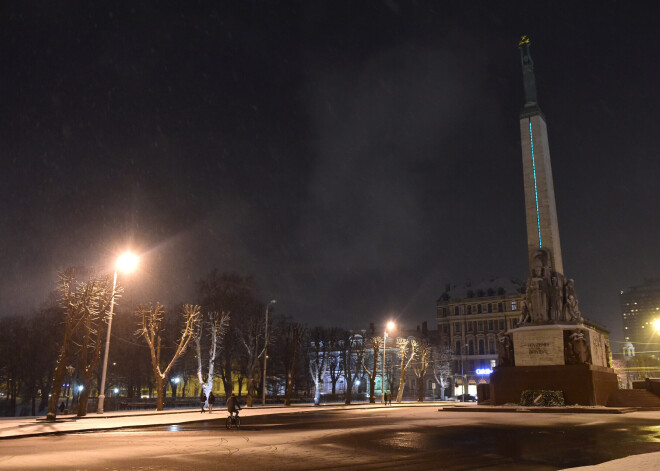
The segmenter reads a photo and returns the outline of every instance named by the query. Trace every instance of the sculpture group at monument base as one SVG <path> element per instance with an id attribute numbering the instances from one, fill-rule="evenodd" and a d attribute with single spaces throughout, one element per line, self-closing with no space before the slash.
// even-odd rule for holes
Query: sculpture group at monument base
<path id="1" fill-rule="evenodd" d="M 495 367 L 490 377 L 490 403 L 497 405 L 520 402 L 522 392 L 526 390 L 562 390 L 567 406 L 576 404 L 585 406 L 606 405 L 610 393 L 618 389 L 617 374 L 610 368 L 592 365 L 586 364 L 539 366 L 503 366 Z"/>

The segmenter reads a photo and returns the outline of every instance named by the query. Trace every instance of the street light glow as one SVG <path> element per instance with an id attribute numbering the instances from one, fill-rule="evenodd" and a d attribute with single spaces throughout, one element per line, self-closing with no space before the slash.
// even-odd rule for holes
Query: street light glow
<path id="1" fill-rule="evenodd" d="M 117 259 L 116 266 L 117 269 L 124 272 L 131 272 L 136 268 L 138 260 L 137 256 L 129 252 L 126 252 Z"/>
<path id="2" fill-rule="evenodd" d="M 396 325 L 393 321 L 389 321 L 387 324 L 387 330 L 389 331 L 393 331 L 395 329 Z"/>
<path id="3" fill-rule="evenodd" d="M 658 319 L 653 322 L 653 326 L 656 332 L 660 332 L 660 319 Z"/>

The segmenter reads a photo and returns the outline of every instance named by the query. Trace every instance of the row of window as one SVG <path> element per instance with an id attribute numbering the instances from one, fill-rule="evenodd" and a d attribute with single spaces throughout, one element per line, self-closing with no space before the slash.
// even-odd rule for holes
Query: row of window
<path id="1" fill-rule="evenodd" d="M 506 324 L 505 319 L 496 319 L 498 320 L 490 319 L 492 320 L 468 321 L 465 322 L 466 330 L 467 333 L 476 332 L 484 332 L 486 329 L 491 332 L 500 331 L 506 330 Z M 454 322 L 453 334 L 462 334 L 462 322 Z M 515 328 L 517 324 L 517 320 L 512 318 L 513 319 L 509 319 L 509 328 Z M 444 334 L 448 334 L 448 324 L 444 324 L 442 329 Z"/>
<path id="2" fill-rule="evenodd" d="M 465 346 L 461 341 L 457 340 L 455 343 L 455 354 L 465 354 L 470 355 L 481 354 L 479 355 L 488 354 L 495 354 L 496 352 L 495 339 L 490 338 L 487 345 L 488 349 L 486 351 L 486 343 L 484 339 L 479 339 L 476 346 L 474 340 L 468 340 Z"/>
<path id="3" fill-rule="evenodd" d="M 441 307 L 440 312 L 443 317 L 445 317 L 451 313 L 454 315 L 468 314 L 475 314 L 499 312 L 506 312 L 507 303 L 503 302 L 497 303 L 470 304 L 462 305 L 457 305 L 446 307 Z M 518 308 L 518 301 L 510 301 L 510 311 L 516 311 Z"/>

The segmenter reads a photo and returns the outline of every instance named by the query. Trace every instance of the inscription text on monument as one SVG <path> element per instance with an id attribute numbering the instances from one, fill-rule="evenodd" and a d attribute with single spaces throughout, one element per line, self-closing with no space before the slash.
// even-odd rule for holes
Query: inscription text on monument
<path id="1" fill-rule="evenodd" d="M 514 353 L 516 366 L 564 365 L 564 360 L 563 331 L 560 329 L 537 329 L 532 330 L 522 329 L 513 332 Z"/>

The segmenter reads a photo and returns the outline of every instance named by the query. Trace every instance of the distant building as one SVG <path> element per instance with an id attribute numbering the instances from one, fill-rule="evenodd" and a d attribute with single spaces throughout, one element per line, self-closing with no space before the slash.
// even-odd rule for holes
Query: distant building
<path id="1" fill-rule="evenodd" d="M 649 377 L 656 377 L 660 375 L 660 324 L 660 280 L 649 280 L 645 284 L 628 288 L 620 292 L 620 300 L 624 333 L 624 343 L 620 351 L 613 354 L 616 359 L 614 363 L 622 387 L 631 388 L 633 382 L 643 380 Z"/>
<path id="2" fill-rule="evenodd" d="M 381 401 L 383 390 L 383 378 L 385 379 L 386 392 L 396 394 L 399 386 L 400 372 L 400 355 L 396 340 L 403 338 L 419 342 L 425 341 L 433 346 L 437 346 L 437 331 L 428 329 L 427 322 L 423 322 L 414 329 L 409 329 L 398 324 L 394 331 L 388 333 L 385 351 L 385 375 L 383 376 L 383 351 L 382 346 L 378 352 L 378 368 L 374 386 L 374 393 L 377 403 Z M 346 383 L 340 349 L 343 345 L 342 341 L 329 352 L 329 366 L 321 380 L 319 386 L 322 402 L 329 400 L 337 400 L 344 397 L 346 393 Z M 373 363 L 373 351 L 363 345 L 372 337 L 383 337 L 385 325 L 376 327 L 372 322 L 367 329 L 352 331 L 352 338 L 356 340 L 356 344 L 353 357 L 357 361 L 358 357 L 362 357 L 364 362 L 369 368 Z M 354 402 L 367 400 L 370 395 L 369 384 L 369 377 L 363 369 L 358 367 L 354 372 L 355 380 L 352 392 Z M 416 392 L 416 379 L 413 369 L 415 365 L 411 364 L 406 371 L 406 380 L 404 389 L 403 400 L 413 400 L 417 397 Z M 424 378 L 424 395 L 427 399 L 438 398 L 440 393 L 433 375 L 433 368 L 429 367 Z M 360 356 L 358 350 L 365 348 Z M 335 379 L 333 387 L 333 375 Z"/>
<path id="3" fill-rule="evenodd" d="M 516 279 L 508 278 L 496 278 L 476 284 L 469 283 L 456 286 L 448 286 L 437 302 L 437 318 L 440 347 L 449 348 L 452 354 L 453 395 L 468 393 L 476 397 L 476 385 L 481 382 L 488 382 L 490 372 L 497 363 L 497 333 L 516 327 L 520 316 L 521 303 L 524 299 L 525 283 Z"/>
<path id="4" fill-rule="evenodd" d="M 628 288 L 620 292 L 620 299 L 625 342 L 630 342 L 633 347 L 633 356 L 645 356 L 658 357 L 660 352 L 660 296 L 660 280 L 653 280 L 641 285 Z"/>

